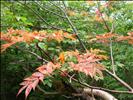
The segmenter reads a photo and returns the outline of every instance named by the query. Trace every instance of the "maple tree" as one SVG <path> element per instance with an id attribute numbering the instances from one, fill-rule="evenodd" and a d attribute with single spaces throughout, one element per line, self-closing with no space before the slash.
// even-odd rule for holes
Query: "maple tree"
<path id="1" fill-rule="evenodd" d="M 60 53 L 59 58 L 59 60 L 63 65 L 65 61 L 65 55 L 66 57 L 69 56 L 75 56 L 77 58 L 78 62 L 78 64 L 74 64 L 73 62 L 69 62 L 70 65 L 73 70 L 78 70 L 76 71 L 84 72 L 86 75 L 90 75 L 92 77 L 96 75 L 97 72 L 100 76 L 103 76 L 101 70 L 104 70 L 104 68 L 101 64 L 95 63 L 98 61 L 102 60 L 102 57 L 96 54 L 99 52 L 103 52 L 100 50 L 92 50 L 91 48 L 91 53 L 88 52 L 90 51 L 87 51 L 88 53 L 80 55 L 77 50 L 75 51 L 66 52 L 66 53 L 64 56 L 64 52 Z M 6 50 L 9 47 L 18 42 L 25 42 L 29 44 L 29 43 L 33 42 L 34 39 L 38 39 L 40 41 L 45 38 L 49 41 L 52 39 L 54 39 L 58 41 L 58 42 L 62 41 L 64 37 L 70 38 L 70 39 L 74 40 L 76 39 L 67 33 L 64 34 L 66 35 L 62 35 L 63 32 L 62 31 L 58 31 L 52 34 L 48 34 L 47 36 L 46 32 L 36 32 L 28 33 L 27 31 L 19 30 L 9 29 L 7 33 L 6 34 L 2 33 L 1 36 L 2 36 L 1 39 L 2 40 L 6 41 L 7 43 L 2 45 L 2 52 Z M 36 89 L 34 88 L 38 85 L 39 81 L 43 81 L 44 78 L 48 75 L 52 74 L 55 69 L 60 69 L 60 64 L 54 64 L 51 62 L 49 62 L 45 65 L 43 65 L 37 68 L 38 72 L 33 73 L 31 76 L 24 79 L 24 82 L 20 83 L 22 86 L 19 91 L 17 95 L 19 95 L 26 87 L 25 94 L 26 99 L 27 97 L 32 89 L 32 87 L 34 91 Z M 14 35 L 15 33 L 15 37 Z"/>
<path id="2" fill-rule="evenodd" d="M 1 37 L 1 54 L 7 53 L 9 49 L 10 50 L 15 49 L 19 51 L 26 52 L 35 56 L 38 63 L 39 61 L 39 67 L 32 68 L 35 72 L 30 72 L 33 74 L 26 76 L 20 84 L 21 88 L 18 90 L 17 97 L 25 90 L 25 98 L 26 100 L 33 88 L 34 91 L 39 90 L 46 94 L 47 92 L 42 90 L 41 85 L 51 88 L 51 83 L 54 88 L 54 83 L 48 80 L 59 80 L 65 85 L 69 87 L 68 90 L 65 88 L 66 91 L 70 92 L 69 89 L 71 90 L 71 95 L 75 96 L 79 94 L 84 97 L 84 93 L 93 98 L 93 99 L 98 96 L 106 100 L 107 98 L 117 100 L 112 94 L 114 93 L 118 93 L 133 94 L 133 88 L 125 81 L 120 78 L 117 74 L 117 68 L 115 63 L 113 54 L 112 43 L 124 43 L 133 46 L 133 31 L 124 32 L 127 34 L 122 35 L 117 32 L 115 32 L 113 28 L 111 30 L 108 25 L 107 21 L 112 23 L 112 19 L 105 13 L 104 14 L 104 9 L 109 9 L 109 10 L 113 9 L 113 2 L 107 2 L 103 4 L 99 7 L 96 1 L 88 1 L 84 3 L 90 6 L 89 7 L 96 5 L 97 8 L 90 14 L 82 9 L 79 12 L 75 10 L 67 8 L 67 4 L 63 3 L 59 5 L 54 2 L 50 3 L 59 9 L 61 14 L 56 14 L 58 16 L 63 18 L 68 21 L 68 25 L 71 29 L 66 30 L 53 26 L 51 26 L 46 22 L 50 27 L 50 30 L 42 30 L 36 31 L 38 30 L 29 31 L 25 29 L 23 31 L 22 29 L 10 28 L 5 31 L 0 33 Z M 94 14 L 93 19 L 97 23 L 104 24 L 101 30 L 103 29 L 108 31 L 98 32 L 101 34 L 95 34 L 89 37 L 88 34 L 82 37 L 82 31 L 80 32 L 77 31 L 78 28 L 75 27 L 71 20 L 72 19 L 80 16 L 85 17 L 91 16 L 91 14 Z M 104 80 L 104 77 L 108 77 L 108 74 L 110 78 L 110 76 L 123 86 L 124 90 L 114 89 L 107 89 L 111 87 L 107 86 L 105 88 L 99 86 L 101 85 L 94 84 L 93 81 L 99 81 Z M 62 85 L 59 85 L 59 92 L 55 93 L 49 91 L 48 94 L 65 94 L 64 90 L 61 91 Z M 101 48 L 96 45 L 101 43 L 106 48 Z M 39 18 L 45 22 L 43 18 L 39 16 Z M 35 2 L 35 6 L 40 4 Z M 50 9 L 45 8 L 47 12 Z M 55 14 L 51 9 L 50 12 Z M 23 5 L 23 2 L 19 2 L 19 3 Z M 120 62 L 118 66 L 122 66 Z M 106 49 L 108 46 L 109 50 Z M 72 32 L 67 31 L 72 30 Z M 86 40 L 88 44 L 84 41 Z M 64 8 L 62 7 L 64 4 Z M 20 44 L 23 43 L 24 45 Z"/>
<path id="3" fill-rule="evenodd" d="M 20 83 L 22 86 L 18 92 L 17 96 L 18 95 L 25 89 L 25 97 L 26 99 L 32 89 L 35 90 L 35 89 L 39 83 L 40 80 L 42 83 L 45 78 L 46 77 L 53 74 L 55 69 L 61 71 L 61 76 L 68 76 L 69 70 L 66 72 L 62 70 L 61 69 L 61 65 L 65 64 L 63 63 L 68 63 L 71 69 L 71 70 L 86 73 L 84 74 L 88 75 L 93 78 L 94 77 L 97 75 L 100 77 L 103 77 L 102 71 L 107 69 L 106 68 L 106 67 L 100 63 L 98 62 L 102 60 L 107 60 L 108 58 L 107 56 L 99 54 L 105 52 L 105 51 L 97 49 L 94 49 L 94 51 L 91 47 L 90 51 L 86 51 L 86 53 L 82 54 L 80 54 L 78 50 L 72 51 L 61 52 L 58 57 L 57 61 L 51 62 L 46 61 L 48 63 L 41 66 L 36 69 L 39 72 L 35 72 L 30 76 L 24 79 L 24 82 Z M 9 47 L 18 42 L 25 42 L 29 44 L 33 42 L 34 39 L 38 39 L 41 43 L 45 38 L 48 42 L 49 41 L 53 39 L 57 40 L 59 42 L 64 40 L 64 37 L 69 38 L 73 40 L 75 40 L 75 38 L 71 35 L 67 33 L 66 32 L 64 36 L 63 33 L 63 31 L 56 31 L 55 33 L 49 34 L 45 32 L 36 32 L 38 31 L 28 33 L 27 31 L 19 30 L 9 29 L 7 33 L 1 33 L 1 40 L 3 40 L 7 42 L 7 43 L 2 45 L 1 47 L 2 47 L 1 51 L 3 52 L 4 51 Z M 116 40 L 119 41 L 128 40 L 130 44 L 132 40 L 132 32 L 128 33 L 129 36 L 119 36 L 116 34 L 111 33 L 107 33 L 102 35 L 98 35 L 96 36 L 97 40 L 101 40 L 105 42 L 105 43 L 110 41 L 108 40 L 113 37 L 117 37 Z M 74 57 L 76 57 L 77 61 L 76 65 L 74 62 L 69 62 L 66 60 L 73 56 Z M 57 62 L 60 61 L 60 63 L 54 63 Z"/>

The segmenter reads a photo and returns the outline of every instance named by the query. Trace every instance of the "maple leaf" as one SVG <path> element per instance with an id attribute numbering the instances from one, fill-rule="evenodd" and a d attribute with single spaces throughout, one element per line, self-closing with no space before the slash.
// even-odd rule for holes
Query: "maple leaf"
<path id="1" fill-rule="evenodd" d="M 97 15 L 95 15 L 94 18 L 94 20 L 99 21 L 97 22 L 102 22 L 103 21 L 101 17 Z"/>
<path id="2" fill-rule="evenodd" d="M 39 79 L 42 83 L 45 76 L 40 76 Z"/>
<path id="3" fill-rule="evenodd" d="M 128 41 L 129 44 L 133 44 L 133 39 L 129 40 Z"/>
<path id="4" fill-rule="evenodd" d="M 30 80 L 26 81 L 24 79 L 24 81 L 19 84 L 19 85 L 26 86 L 32 83 L 32 81 L 28 81 Z"/>
<path id="5" fill-rule="evenodd" d="M 37 37 L 35 34 L 34 38 L 37 39 L 39 39 L 41 42 L 45 37 L 46 39 L 47 32 L 45 31 L 39 31 Z M 33 32 L 33 34 L 34 34 L 34 33 Z"/>
<path id="6" fill-rule="evenodd" d="M 54 39 L 58 41 L 59 42 L 61 42 L 64 38 L 62 33 L 64 32 L 61 30 L 54 32 L 53 35 Z"/>
<path id="7" fill-rule="evenodd" d="M 16 43 L 14 42 L 10 42 L 12 43 L 8 43 L 1 45 L 1 53 L 5 51 L 6 49 Z"/>
<path id="8" fill-rule="evenodd" d="M 70 16 L 75 16 L 76 14 L 76 12 L 71 10 L 67 10 L 67 14 Z"/>
<path id="9" fill-rule="evenodd" d="M 82 11 L 81 14 L 83 16 L 88 16 L 88 12 L 84 11 Z"/>
<path id="10" fill-rule="evenodd" d="M 54 71 L 53 70 L 52 66 L 44 65 L 39 67 L 38 66 L 37 70 L 42 73 L 45 74 L 50 74 Z"/>
<path id="11" fill-rule="evenodd" d="M 34 40 L 33 34 L 28 33 L 24 33 L 26 34 L 23 34 L 23 38 L 25 42 L 29 43 Z"/>
<path id="12" fill-rule="evenodd" d="M 98 39 L 107 39 L 117 36 L 117 34 L 111 33 L 104 33 L 106 34 L 98 35 L 95 37 Z"/>
<path id="13" fill-rule="evenodd" d="M 43 74 L 39 72 L 36 72 L 34 73 L 30 76 L 24 79 L 24 81 L 19 84 L 23 86 L 19 89 L 19 90 L 17 94 L 17 96 L 25 89 L 26 89 L 25 92 L 25 98 L 27 98 L 27 97 L 33 88 L 34 91 L 36 87 L 38 84 L 40 79 L 42 81 L 44 79 L 44 75 Z"/>
<path id="14" fill-rule="evenodd" d="M 35 91 L 35 89 L 39 82 L 39 80 L 35 80 L 32 84 L 33 91 L 34 89 Z"/>
<path id="15" fill-rule="evenodd" d="M 109 58 L 105 55 L 101 55 L 99 54 L 94 57 L 96 58 L 106 60 Z"/>
<path id="16" fill-rule="evenodd" d="M 20 88 L 16 96 L 18 96 L 27 86 L 28 85 L 24 85 L 24 86 Z"/>
<path id="17" fill-rule="evenodd" d="M 1 32 L 0 34 L 1 38 L 1 40 L 7 41 L 8 42 L 12 42 L 11 37 L 9 34 L 5 34 Z"/>
<path id="18" fill-rule="evenodd" d="M 92 78 L 95 74 L 95 67 L 92 66 L 94 65 L 87 62 L 86 64 L 85 62 L 83 63 L 73 64 L 75 63 L 71 62 L 69 63 L 72 68 L 77 71 L 85 73 L 86 75 L 90 75 Z"/>
<path id="19" fill-rule="evenodd" d="M 39 72 L 36 72 L 31 75 L 35 77 L 40 77 L 45 76 L 43 74 Z"/>
<path id="20" fill-rule="evenodd" d="M 61 52 L 59 56 L 59 60 L 60 60 L 62 64 L 64 64 L 65 60 L 64 52 Z"/>
<path id="21" fill-rule="evenodd" d="M 26 81 L 33 81 L 39 78 L 36 76 L 31 76 L 23 79 Z"/>
<path id="22" fill-rule="evenodd" d="M 71 51 L 61 52 L 59 55 L 58 60 L 63 64 L 64 64 L 66 59 L 69 58 L 73 57 L 71 56 L 78 57 L 76 56 L 80 54 L 79 53 L 78 50 L 74 50 L 76 51 Z M 60 68 L 60 65 L 57 64 L 58 68 Z"/>
<path id="23" fill-rule="evenodd" d="M 72 62 L 69 63 L 70 65 L 73 69 L 74 70 L 85 73 L 87 75 L 91 75 L 89 76 L 93 77 L 97 74 L 103 75 L 101 74 L 102 72 L 101 71 L 105 69 L 102 65 L 97 63 L 97 61 L 100 61 L 101 59 L 96 57 L 96 55 L 91 53 L 88 53 L 87 51 L 87 53 L 80 55 L 77 56 L 78 63 L 76 64 L 75 64 Z"/>
<path id="24" fill-rule="evenodd" d="M 36 70 L 40 71 L 39 72 L 35 72 L 30 76 L 26 78 L 24 78 L 24 81 L 19 84 L 23 86 L 19 89 L 17 96 L 25 89 L 26 89 L 25 92 L 25 98 L 27 98 L 27 97 L 33 88 L 34 91 L 39 82 L 39 80 L 43 82 L 43 79 L 47 76 L 51 74 L 55 69 L 60 68 L 60 64 L 59 63 L 55 64 L 51 63 L 53 62 L 48 62 L 48 63 L 37 68 Z"/>
<path id="25" fill-rule="evenodd" d="M 43 65 L 39 67 L 35 70 L 37 70 L 42 73 L 45 74 L 47 74 L 47 71 L 45 70 L 47 70 L 45 65 Z"/>
<path id="26" fill-rule="evenodd" d="M 56 31 L 51 34 L 47 35 L 47 40 L 50 41 L 48 40 L 53 40 L 53 39 L 58 41 L 59 42 L 60 42 L 64 39 L 63 32 L 62 30 L 58 30 L 60 31 Z"/>
<path id="27" fill-rule="evenodd" d="M 57 30 L 59 31 L 56 31 L 49 35 L 47 35 L 47 39 L 49 40 L 53 40 L 52 39 L 59 41 L 57 42 L 60 42 L 64 40 L 64 38 L 68 38 L 74 40 L 75 40 L 75 36 L 67 33 L 68 32 L 64 32 L 61 30 Z"/>
<path id="28" fill-rule="evenodd" d="M 35 89 L 35 86 L 36 84 L 34 85 L 33 83 L 34 83 L 34 81 L 33 82 L 32 81 L 29 81 L 28 80 L 21 83 L 20 83 L 20 85 L 24 85 L 19 90 L 17 94 L 17 97 L 24 89 L 27 89 L 25 90 L 25 98 L 27 98 L 28 95 L 28 96 L 32 88 L 34 88 Z M 36 81 L 36 80 L 35 81 Z M 32 85 L 33 84 L 33 85 Z"/>
<path id="29" fill-rule="evenodd" d="M 65 56 L 68 57 L 73 56 L 77 57 L 79 55 L 79 51 L 77 49 L 74 51 L 69 51 L 65 52 Z"/>
<path id="30" fill-rule="evenodd" d="M 133 37 L 132 33 L 128 33 L 129 36 L 121 36 L 117 37 L 117 39 L 115 40 L 120 41 L 126 41 L 124 40 L 128 41 L 129 44 L 133 44 Z"/>
<path id="31" fill-rule="evenodd" d="M 104 53 L 105 51 L 98 49 L 92 49 L 91 47 L 90 51 L 91 53 L 96 54 L 100 53 Z"/>
<path id="32" fill-rule="evenodd" d="M 90 53 L 95 54 L 96 54 L 95 57 L 95 58 L 107 60 L 109 58 L 106 56 L 98 53 L 105 53 L 105 51 L 98 49 L 92 49 L 91 47 L 90 52 Z"/>
<path id="33" fill-rule="evenodd" d="M 32 89 L 32 84 L 28 85 L 28 87 L 26 88 L 25 95 L 25 100 L 31 91 Z"/>
<path id="34" fill-rule="evenodd" d="M 56 69 L 60 68 L 60 64 L 59 63 L 55 64 L 51 63 L 53 62 L 49 62 L 45 65 L 43 65 L 37 68 L 36 70 L 37 70 L 43 74 L 45 75 L 50 74 Z"/>
<path id="35" fill-rule="evenodd" d="M 77 35 L 73 34 L 72 35 L 67 33 L 68 32 L 64 32 L 63 35 L 63 36 L 72 40 L 75 40 L 75 36 Z"/>
<path id="36" fill-rule="evenodd" d="M 118 35 L 114 33 L 107 33 L 100 35 L 96 35 L 97 41 L 104 43 L 109 43 L 111 41 L 108 39 L 115 37 L 119 36 Z"/>
<path id="37" fill-rule="evenodd" d="M 122 41 L 131 39 L 130 38 L 130 36 L 119 36 L 117 39 L 117 41 Z"/>
<path id="38" fill-rule="evenodd" d="M 0 33 L 1 37 L 1 40 L 3 40 L 9 43 L 4 45 L 3 44 L 1 51 L 1 52 L 5 51 L 8 47 L 12 46 L 12 44 L 14 44 L 18 42 L 25 42 L 29 44 L 29 43 L 33 42 L 34 39 L 36 39 L 40 41 L 42 41 L 44 39 L 50 40 L 54 39 L 58 41 L 59 42 L 63 41 L 65 36 L 65 38 L 68 38 L 73 40 L 75 39 L 73 35 L 67 33 L 62 31 L 62 30 L 55 31 L 55 32 L 49 35 L 46 31 L 38 31 L 40 32 L 36 31 L 30 32 L 22 30 L 15 30 L 12 28 L 11 28 L 7 30 L 7 33 L 2 33 L 2 32 Z"/>
<path id="39" fill-rule="evenodd" d="M 133 32 L 129 32 L 127 33 L 129 36 L 133 36 Z"/>
<path id="40" fill-rule="evenodd" d="M 23 41 L 22 37 L 18 36 L 14 36 L 14 32 L 15 33 L 17 34 L 18 30 L 17 29 L 17 33 L 16 30 L 11 29 L 10 28 L 6 34 L 5 33 L 1 33 L 1 40 L 3 40 L 7 42 L 6 44 L 1 45 L 1 52 L 5 51 L 5 50 L 14 44 L 18 42 L 19 42 Z"/>

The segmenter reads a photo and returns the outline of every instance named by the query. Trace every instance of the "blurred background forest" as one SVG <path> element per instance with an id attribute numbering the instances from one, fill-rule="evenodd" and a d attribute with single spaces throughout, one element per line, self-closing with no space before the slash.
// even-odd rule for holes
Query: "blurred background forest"
<path id="1" fill-rule="evenodd" d="M 100 7 L 101 12 L 104 14 L 104 17 L 110 29 L 113 22 L 115 28 L 113 32 L 122 35 L 127 35 L 127 33 L 133 31 L 133 2 L 123 1 L 110 1 L 108 5 L 106 3 L 109 1 L 96 2 L 96 3 L 88 1 L 65 1 L 66 5 L 67 13 L 70 19 L 79 32 L 79 36 L 84 43 L 87 49 L 94 48 L 98 48 L 106 51 L 110 51 L 109 50 L 108 46 L 98 43 L 94 43 L 90 41 L 92 37 L 98 34 L 102 34 L 107 32 L 107 30 L 100 18 L 95 14 L 96 7 Z M 58 7 L 55 6 L 54 3 L 57 3 L 57 5 L 62 5 L 57 0 L 56 2 L 50 1 L 19 1 L 19 2 L 11 0 L 12 1 L 1 1 L 1 22 L 0 26 L 2 32 L 6 32 L 10 28 L 26 30 L 31 31 L 38 30 L 36 31 L 42 30 L 46 30 L 50 32 L 59 29 L 64 30 L 71 33 L 73 31 L 68 23 L 63 16 L 63 14 Z M 11 47 L 1 54 L 1 100 L 16 100 L 16 94 L 17 94 L 19 88 L 19 84 L 23 79 L 26 76 L 30 75 L 35 69 L 35 67 L 39 65 L 39 62 L 32 55 L 25 52 L 19 50 L 13 47 Z M 131 86 L 133 87 L 133 46 L 129 44 L 122 42 L 124 43 L 113 43 L 113 51 L 116 69 L 118 76 L 127 82 Z M 94 79 L 91 84 L 112 89 L 125 90 L 120 84 L 110 77 L 105 75 L 104 79 L 96 81 Z M 46 96 L 38 91 L 34 91 L 36 92 L 31 92 L 30 97 L 29 95 L 28 100 L 69 100 L 63 96 L 58 95 L 54 96 L 55 95 Z M 73 46 L 80 50 L 80 45 L 78 41 L 71 41 L 65 40 L 60 44 L 63 50 L 70 50 Z M 60 50 L 56 47 L 57 43 L 47 43 L 44 48 L 49 51 L 53 55 Z M 133 95 L 127 94 L 112 94 L 120 100 L 133 100 Z M 110 69 L 110 62 L 105 60 L 104 64 Z M 24 94 L 21 94 L 17 99 L 18 100 L 24 100 Z M 48 85 L 50 86 L 44 87 L 48 90 L 52 90 L 51 84 Z M 22 46 L 26 44 L 21 44 Z M 106 53 L 109 55 L 109 52 Z"/>

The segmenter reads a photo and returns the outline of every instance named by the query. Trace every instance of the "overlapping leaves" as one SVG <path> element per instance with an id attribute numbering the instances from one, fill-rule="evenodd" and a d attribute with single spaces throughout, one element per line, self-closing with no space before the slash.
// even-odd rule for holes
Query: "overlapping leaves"
<path id="1" fill-rule="evenodd" d="M 113 33 L 107 33 L 99 35 L 96 35 L 96 37 L 90 40 L 90 42 L 95 41 L 99 42 L 100 43 L 109 43 L 111 38 L 113 40 L 111 41 L 117 42 L 128 41 L 129 44 L 133 44 L 133 32 L 129 32 L 128 31 L 127 36 L 125 36 Z"/>
<path id="2" fill-rule="evenodd" d="M 43 80 L 46 76 L 51 75 L 54 70 L 58 68 L 60 68 L 60 64 L 54 64 L 51 62 L 49 62 L 45 65 L 43 65 L 37 68 L 38 71 L 34 73 L 29 77 L 25 78 L 23 82 L 19 84 L 23 86 L 19 89 L 17 96 L 25 89 L 26 89 L 25 92 L 25 98 L 27 98 L 27 97 L 33 88 L 34 91 L 37 86 L 39 82 L 39 81 L 43 81 Z"/>
<path id="3" fill-rule="evenodd" d="M 40 41 L 42 41 L 44 39 L 49 40 L 47 41 L 52 40 L 53 40 L 53 39 L 58 41 L 59 42 L 64 40 L 64 38 L 66 38 L 74 40 L 75 38 L 73 35 L 69 34 L 66 32 L 60 31 L 62 30 L 56 31 L 54 31 L 54 32 L 50 34 L 45 31 L 41 31 L 37 32 L 39 31 L 30 32 L 22 30 L 15 30 L 11 28 L 10 30 L 9 28 L 7 33 L 1 33 L 1 40 L 3 40 L 7 42 L 7 43 L 2 45 L 1 48 L 1 52 L 5 51 L 6 49 L 14 44 L 16 44 L 18 42 L 25 42 L 29 44 L 29 43 L 33 42 L 34 39 L 36 39 Z"/>
<path id="4" fill-rule="evenodd" d="M 97 74 L 100 76 L 103 76 L 102 71 L 103 70 L 105 69 L 103 65 L 102 65 L 97 62 L 103 59 L 97 56 L 99 55 L 97 55 L 92 53 L 86 52 L 88 53 L 82 54 L 77 55 L 77 57 L 78 63 L 76 64 L 72 62 L 69 63 L 73 70 L 85 73 L 85 74 L 90 76 L 93 77 Z"/>

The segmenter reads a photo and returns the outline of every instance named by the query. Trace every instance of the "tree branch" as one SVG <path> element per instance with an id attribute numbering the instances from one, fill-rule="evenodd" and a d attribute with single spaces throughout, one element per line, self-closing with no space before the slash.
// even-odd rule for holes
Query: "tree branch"
<path id="1" fill-rule="evenodd" d="M 79 41 L 81 45 L 84 50 L 87 50 L 85 46 L 78 35 L 78 34 L 77 30 L 73 24 L 64 10 L 58 6 L 53 3 L 51 4 L 53 4 L 61 10 L 65 15 L 65 17 L 69 23 L 73 30 L 74 34 L 76 34 L 76 36 Z M 54 26 L 50 26 L 49 23 L 48 24 L 46 20 L 43 20 L 45 19 L 41 17 L 43 16 L 39 16 L 41 15 L 35 11 L 30 7 L 28 5 L 24 4 L 23 3 L 18 1 L 19 3 L 27 7 L 28 8 L 37 16 L 44 22 L 48 25 L 51 27 L 49 28 L 52 28 L 60 30 L 60 29 L 64 31 L 67 31 L 65 30 Z"/>
<path id="2" fill-rule="evenodd" d="M 108 93 L 102 90 L 92 89 L 88 88 L 84 88 L 83 91 L 84 92 L 91 95 L 91 93 L 96 96 L 98 96 L 104 99 L 105 100 L 119 100 L 115 98 L 115 97 Z"/>
<path id="3" fill-rule="evenodd" d="M 60 17 L 64 19 L 65 18 L 67 17 L 65 17 L 60 15 L 55 12 L 50 10 L 44 6 L 43 7 L 37 2 L 39 1 L 35 2 L 38 6 L 42 8 L 42 9 L 52 13 L 53 14 Z"/>
<path id="4" fill-rule="evenodd" d="M 62 31 L 68 32 L 67 30 L 57 27 L 53 26 L 50 25 L 42 16 L 33 9 L 26 4 L 24 4 L 20 1 L 17 2 L 19 3 L 31 10 L 36 16 L 42 20 L 45 24 L 49 26 L 48 28 L 51 29 L 51 28 L 59 30 L 64 30 Z M 69 33 L 70 33 L 71 32 L 69 32 Z"/>
<path id="5" fill-rule="evenodd" d="M 110 49 L 110 53 L 112 66 L 113 74 L 117 74 L 115 72 L 114 60 L 113 53 L 112 43 L 112 39 L 110 37 L 110 44 L 109 45 Z M 112 28 L 110 33 L 113 33 L 114 29 L 114 26 L 112 22 Z"/>
<path id="6" fill-rule="evenodd" d="M 58 7 L 64 14 L 66 18 L 72 29 L 73 29 L 74 34 L 76 34 L 76 36 L 80 43 L 83 49 L 86 51 L 87 50 L 81 39 L 80 39 L 80 37 L 78 36 L 78 32 L 76 28 L 73 24 L 64 10 L 64 9 L 51 2 L 54 6 Z M 63 2 L 63 1 L 62 1 Z M 63 4 L 64 4 L 64 3 Z"/>
<path id="7" fill-rule="evenodd" d="M 67 77 L 71 78 L 72 80 L 80 84 L 84 87 L 87 87 L 91 89 L 96 89 L 105 91 L 113 93 L 117 93 L 126 94 L 133 94 L 133 91 L 125 91 L 113 90 L 105 88 L 92 86 L 86 83 L 84 83 L 80 81 L 79 81 L 73 77 L 72 77 L 68 74 L 67 73 Z M 64 72 L 60 70 L 63 74 Z"/>
<path id="8" fill-rule="evenodd" d="M 133 88 L 130 86 L 125 82 L 121 79 L 115 74 L 111 73 L 110 71 L 106 69 L 105 71 L 115 79 L 119 82 L 129 90 L 132 91 L 133 94 Z"/>
<path id="9" fill-rule="evenodd" d="M 112 43 L 112 39 L 110 37 L 109 49 L 110 47 L 110 54 L 112 66 L 113 73 L 116 74 L 115 71 L 114 61 L 113 52 Z M 102 19 L 106 28 L 108 32 L 113 33 L 114 29 L 114 26 L 112 22 L 112 29 L 110 31 L 110 28 L 109 28 L 107 23 L 104 18 L 100 10 L 99 5 L 97 2 L 98 10 L 100 12 L 100 16 Z"/>
<path id="10" fill-rule="evenodd" d="M 37 57 L 37 59 L 41 60 L 42 62 L 42 60 L 47 63 L 48 62 L 50 62 L 40 56 L 34 52 L 27 50 L 22 49 L 15 46 L 16 48 L 22 51 L 28 52 L 29 53 Z"/>
<path id="11" fill-rule="evenodd" d="M 113 71 L 113 73 L 106 69 L 105 71 L 119 82 L 128 89 L 133 92 L 133 88 L 130 86 L 116 75 L 115 73 L 114 60 L 113 56 L 112 43 L 112 39 L 110 39 L 110 52 L 112 65 Z M 102 14 L 101 15 L 101 16 L 106 28 L 107 28 L 107 31 L 112 33 L 114 31 L 114 27 L 112 23 L 112 28 L 110 32 L 110 30 L 107 24 L 107 23 L 103 17 Z M 98 4 L 98 9 L 100 13 L 101 13 L 99 7 L 99 6 Z"/>
<path id="12" fill-rule="evenodd" d="M 53 59 L 50 57 L 50 55 L 41 48 L 39 46 L 37 42 L 37 48 L 41 51 L 48 57 L 50 61 L 54 63 Z"/>
<path id="13" fill-rule="evenodd" d="M 52 95 L 61 94 L 58 92 L 47 92 L 44 90 L 43 90 L 38 84 L 37 89 L 40 91 L 45 95 Z"/>

